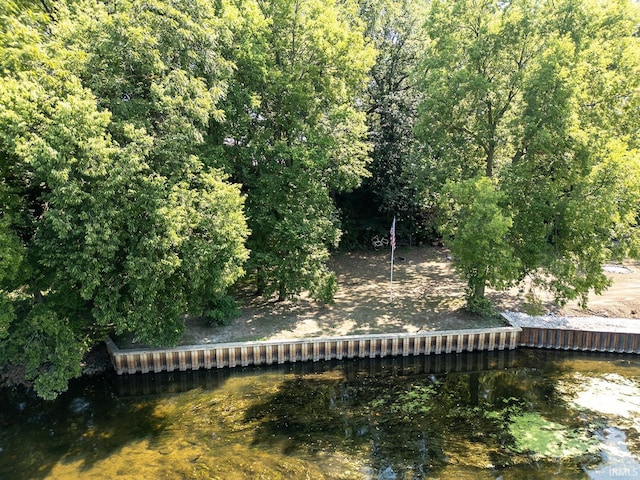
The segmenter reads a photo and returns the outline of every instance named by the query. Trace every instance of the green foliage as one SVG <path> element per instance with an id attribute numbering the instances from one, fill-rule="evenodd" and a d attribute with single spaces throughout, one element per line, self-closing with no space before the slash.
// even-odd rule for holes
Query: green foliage
<path id="1" fill-rule="evenodd" d="M 20 243 L 20 238 L 12 231 L 10 220 L 6 214 L 0 217 L 0 292 L 13 290 L 19 282 L 21 271 L 25 264 L 24 260 L 25 252 L 24 246 Z"/>
<path id="2" fill-rule="evenodd" d="M 249 193 L 247 209 L 252 231 L 248 244 L 253 254 L 249 264 L 258 271 L 258 287 L 263 294 L 270 295 L 276 292 L 280 299 L 294 298 L 304 290 L 309 290 L 312 294 L 321 293 L 322 289 L 316 290 L 323 281 L 323 276 L 327 275 L 326 262 L 329 257 L 328 247 L 336 247 L 339 237 L 334 208 L 326 189 L 311 177 L 307 177 L 295 167 L 281 171 L 281 175 L 260 176 L 257 180 L 257 187 L 262 194 L 260 201 Z"/>
<path id="3" fill-rule="evenodd" d="M 406 233 L 425 232 L 440 208 L 456 267 L 468 281 L 468 309 L 487 315 L 491 309 L 483 294 L 486 285 L 502 289 L 527 277 L 555 294 L 558 303 L 577 298 L 584 304 L 590 291 L 600 292 L 609 284 L 601 263 L 640 253 L 640 144 L 640 69 L 639 8 L 636 2 L 593 0 L 481 2 L 435 0 L 426 6 L 412 1 L 230 0 L 165 0 L 107 2 L 11 0 L 0 5 L 0 348 L 5 362 L 23 363 L 44 397 L 63 390 L 65 379 L 77 374 L 80 355 L 108 332 L 129 333 L 146 344 L 174 344 L 183 332 L 185 314 L 205 315 L 222 322 L 232 310 L 226 291 L 242 274 L 246 260 L 261 293 L 292 299 L 304 291 L 322 302 L 331 302 L 338 284 L 325 263 L 342 236 L 335 198 L 356 188 L 371 172 L 372 178 L 345 206 L 366 200 L 362 220 L 345 212 L 349 229 L 376 230 L 381 217 L 396 209 Z M 349 231 L 349 242 L 362 239 Z M 33 337 L 34 349 L 23 350 Z"/>
<path id="4" fill-rule="evenodd" d="M 542 300 L 537 297 L 533 291 L 525 293 L 525 301 L 523 305 L 523 311 L 527 314 L 531 316 L 540 316 L 544 314 L 545 310 L 542 303 Z"/>
<path id="5" fill-rule="evenodd" d="M 136 340 L 151 345 L 175 344 L 184 330 L 184 314 L 204 315 L 223 323 L 234 312 L 226 291 L 244 272 L 249 232 L 245 212 L 254 232 L 248 244 L 253 250 L 250 267 L 256 270 L 265 291 L 288 299 L 307 289 L 318 300 L 330 302 L 338 284 L 326 265 L 330 249 L 336 246 L 340 235 L 333 194 L 356 187 L 366 172 L 368 150 L 364 114 L 356 107 L 375 53 L 366 45 L 355 2 L 279 1 L 264 3 L 251 0 L 213 2 L 184 0 L 102 3 L 85 1 L 48 3 L 20 1 L 0 6 L 0 72 L 3 88 L 0 92 L 0 268 L 1 336 L 7 361 L 25 364 L 41 395 L 50 396 L 62 390 L 65 380 L 77 374 L 80 355 L 108 332 L 133 335 Z M 27 354 L 18 347 L 35 335 L 49 338 Z M 54 350 L 61 363 L 50 360 Z"/>
<path id="6" fill-rule="evenodd" d="M 332 198 L 336 193 L 356 187 L 366 174 L 367 154 L 365 116 L 356 106 L 356 100 L 362 96 L 369 69 L 373 62 L 374 52 L 365 43 L 355 4 L 351 1 L 341 2 L 276 0 L 265 3 L 252 0 L 223 2 L 223 11 L 233 31 L 233 41 L 227 55 L 236 65 L 225 105 L 225 123 L 210 133 L 208 148 L 212 150 L 223 140 L 225 159 L 222 166 L 242 185 L 247 195 L 246 209 L 251 235 L 248 245 L 252 252 L 249 266 L 256 274 L 258 292 L 268 295 L 275 293 L 282 299 L 295 297 L 306 289 L 318 300 L 329 301 L 335 289 L 326 268 L 330 248 L 336 247 L 340 236 L 337 213 Z"/>
<path id="7" fill-rule="evenodd" d="M 214 53 L 217 39 L 226 32 L 215 19 L 213 7 L 203 2 L 189 8 L 179 3 L 119 3 L 117 12 L 108 12 L 104 5 L 78 2 L 70 9 L 61 4 L 50 30 L 41 32 L 36 13 L 2 19 L 7 33 L 0 42 L 0 70 L 4 87 L 0 94 L 0 238 L 4 270 L 0 283 L 1 303 L 14 302 L 0 321 L 4 362 L 23 363 L 39 394 L 48 398 L 65 389 L 66 381 L 79 374 L 82 355 L 108 332 L 131 333 L 139 341 L 154 345 L 174 344 L 184 331 L 184 314 L 202 315 L 243 272 L 242 265 L 248 255 L 245 244 L 248 233 L 239 186 L 231 184 L 224 173 L 204 165 L 196 153 L 211 119 L 222 118 L 217 104 L 220 99 L 226 62 Z"/>
<path id="8" fill-rule="evenodd" d="M 326 269 L 320 269 L 316 272 L 314 280 L 312 280 L 310 292 L 311 296 L 319 301 L 327 304 L 329 303 L 333 303 L 335 294 L 338 288 L 338 284 L 337 277 L 334 272 L 327 271 Z"/>
<path id="9" fill-rule="evenodd" d="M 468 312 L 483 318 L 489 318 L 497 316 L 497 312 L 490 300 L 488 298 L 479 295 L 479 290 L 482 288 L 478 286 L 478 288 L 472 288 L 468 287 L 466 290 L 466 303 L 465 308 Z"/>
<path id="10" fill-rule="evenodd" d="M 3 292 L 0 292 L 0 341 L 8 337 L 9 333 L 9 327 L 14 320 L 15 322 L 15 312 L 13 307 L 13 303 L 9 297 Z M 8 360 L 4 359 L 5 363 Z"/>
<path id="11" fill-rule="evenodd" d="M 219 326 L 228 325 L 232 320 L 238 316 L 240 311 L 236 302 L 233 297 L 228 295 L 217 298 L 210 302 L 210 310 L 206 311 L 206 316 L 211 326 Z"/>
<path id="12" fill-rule="evenodd" d="M 68 318 L 61 317 L 46 305 L 38 304 L 32 307 L 28 314 L 12 328 L 10 341 L 0 358 L 4 363 L 17 357 L 22 359 L 26 368 L 26 379 L 34 382 L 34 388 L 38 395 L 46 399 L 52 399 L 67 389 L 67 383 L 69 379 L 81 375 L 81 362 L 86 349 L 83 340 L 78 337 L 76 325 Z"/>
<path id="13" fill-rule="evenodd" d="M 456 183 L 447 183 L 444 192 L 445 204 L 443 208 L 446 212 L 448 221 L 443 224 L 443 233 L 450 248 L 455 268 L 467 279 L 468 285 L 467 307 L 470 312 L 486 315 L 492 313 L 490 304 L 484 296 L 485 284 L 500 289 L 509 288 L 520 267 L 508 241 L 508 237 L 512 223 L 511 215 L 504 206 L 505 200 L 504 194 L 497 190 L 494 182 L 485 176 Z"/>
<path id="14" fill-rule="evenodd" d="M 363 243 L 368 247 L 374 233 L 367 231 L 368 223 L 375 216 L 386 224 L 396 215 L 404 237 L 426 236 L 433 226 L 430 216 L 425 213 L 424 197 L 421 180 L 426 173 L 416 161 L 414 153 L 415 138 L 413 132 L 419 101 L 419 94 L 413 82 L 411 72 L 424 46 L 426 35 L 422 26 L 426 13 L 426 3 L 409 0 L 361 0 L 360 5 L 360 14 L 366 26 L 365 33 L 379 53 L 369 73 L 370 79 L 367 90 L 366 107 L 369 138 L 372 145 L 370 169 L 371 177 L 364 180 L 362 185 L 355 193 L 345 195 L 340 204 L 353 235 L 364 237 Z"/>
<path id="15" fill-rule="evenodd" d="M 505 5 L 497 0 L 471 4 L 462 0 L 453 2 L 437 1 L 431 4 L 426 26 L 429 42 L 417 74 L 423 98 L 420 118 L 416 131 L 422 144 L 423 162 L 431 174 L 426 184 L 433 199 L 456 192 L 448 184 L 484 176 L 494 179 L 502 198 L 482 215 L 478 204 L 497 202 L 486 199 L 471 208 L 449 208 L 443 221 L 464 266 L 463 275 L 474 280 L 470 284 L 472 295 L 482 296 L 481 278 L 496 278 L 498 288 L 531 276 L 536 286 L 551 291 L 559 304 L 577 298 L 584 307 L 589 291 L 600 293 L 609 283 L 601 268 L 603 262 L 638 254 L 638 189 L 639 185 L 637 127 L 640 122 L 640 42 L 636 34 L 640 10 L 635 2 L 602 2 L 595 0 L 551 2 L 512 1 Z M 506 260 L 496 262 L 494 272 L 484 273 L 492 252 L 502 252 Z M 479 236 L 473 239 L 472 228 L 478 228 Z"/>

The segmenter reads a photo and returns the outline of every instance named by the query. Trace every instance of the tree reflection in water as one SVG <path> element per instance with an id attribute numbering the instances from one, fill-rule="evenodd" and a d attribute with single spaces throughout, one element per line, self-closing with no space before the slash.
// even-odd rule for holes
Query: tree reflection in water
<path id="1" fill-rule="evenodd" d="M 611 453 L 606 431 L 623 432 L 623 448 L 630 458 L 638 455 L 638 426 L 640 422 L 640 404 L 622 415 L 597 408 L 599 395 L 616 398 L 615 378 L 622 398 L 639 397 L 640 365 L 636 357 L 558 353 L 529 350 L 520 351 L 300 364 L 258 368 L 119 377 L 77 383 L 70 392 L 51 404 L 4 390 L 0 415 L 0 478 L 111 478 L 124 475 L 130 478 L 261 478 L 391 479 L 448 478 L 592 478 L 615 466 L 600 460 L 622 462 Z"/>

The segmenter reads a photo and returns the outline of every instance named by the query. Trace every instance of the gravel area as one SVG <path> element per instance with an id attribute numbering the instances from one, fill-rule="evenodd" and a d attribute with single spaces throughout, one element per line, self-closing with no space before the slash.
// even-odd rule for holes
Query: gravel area
<path id="1" fill-rule="evenodd" d="M 578 317 L 560 316 L 552 314 L 541 316 L 531 316 L 524 313 L 507 311 L 502 313 L 503 317 L 513 326 L 526 327 L 542 327 L 573 330 L 603 331 L 610 332 L 640 333 L 640 320 L 629 318 L 611 318 L 598 316 Z"/>
<path id="2" fill-rule="evenodd" d="M 630 274 L 634 273 L 634 270 L 628 267 L 621 265 L 610 264 L 606 264 L 602 267 L 605 272 L 609 273 L 624 274 Z"/>

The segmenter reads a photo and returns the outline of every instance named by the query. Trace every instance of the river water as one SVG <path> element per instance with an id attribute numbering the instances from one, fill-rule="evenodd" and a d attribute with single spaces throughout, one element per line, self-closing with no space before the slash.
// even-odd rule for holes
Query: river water
<path id="1" fill-rule="evenodd" d="M 44 402 L 15 390 L 0 391 L 0 479 L 352 479 L 585 479 L 640 478 L 640 356 L 592 354 L 521 349 L 514 351 L 301 364 L 152 375 L 106 376 L 81 379 L 55 402 Z"/>

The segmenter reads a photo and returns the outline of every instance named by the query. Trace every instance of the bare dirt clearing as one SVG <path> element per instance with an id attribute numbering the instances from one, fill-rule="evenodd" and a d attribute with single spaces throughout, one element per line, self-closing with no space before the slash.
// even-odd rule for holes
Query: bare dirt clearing
<path id="1" fill-rule="evenodd" d="M 488 320 L 468 315 L 462 310 L 465 284 L 455 272 L 444 248 L 421 247 L 417 248 L 400 248 L 396 251 L 393 284 L 393 302 L 390 301 L 390 251 L 369 251 L 335 254 L 330 265 L 338 276 L 339 288 L 333 305 L 319 305 L 304 297 L 295 302 L 280 302 L 260 297 L 243 296 L 242 315 L 226 327 L 210 327 L 202 320 L 191 320 L 181 343 L 188 344 L 335 336 L 396 332 L 410 332 L 475 328 L 501 325 L 501 320 Z M 606 269 L 608 276 L 613 279 L 613 286 L 601 296 L 591 295 L 587 310 L 582 310 L 574 301 L 562 308 L 555 306 L 549 297 L 539 292 L 545 311 L 565 316 L 578 316 L 593 315 L 611 317 L 640 318 L 640 262 L 630 261 L 622 266 L 616 265 Z M 524 293 L 516 289 L 506 292 L 487 292 L 499 310 L 523 311 Z"/>

